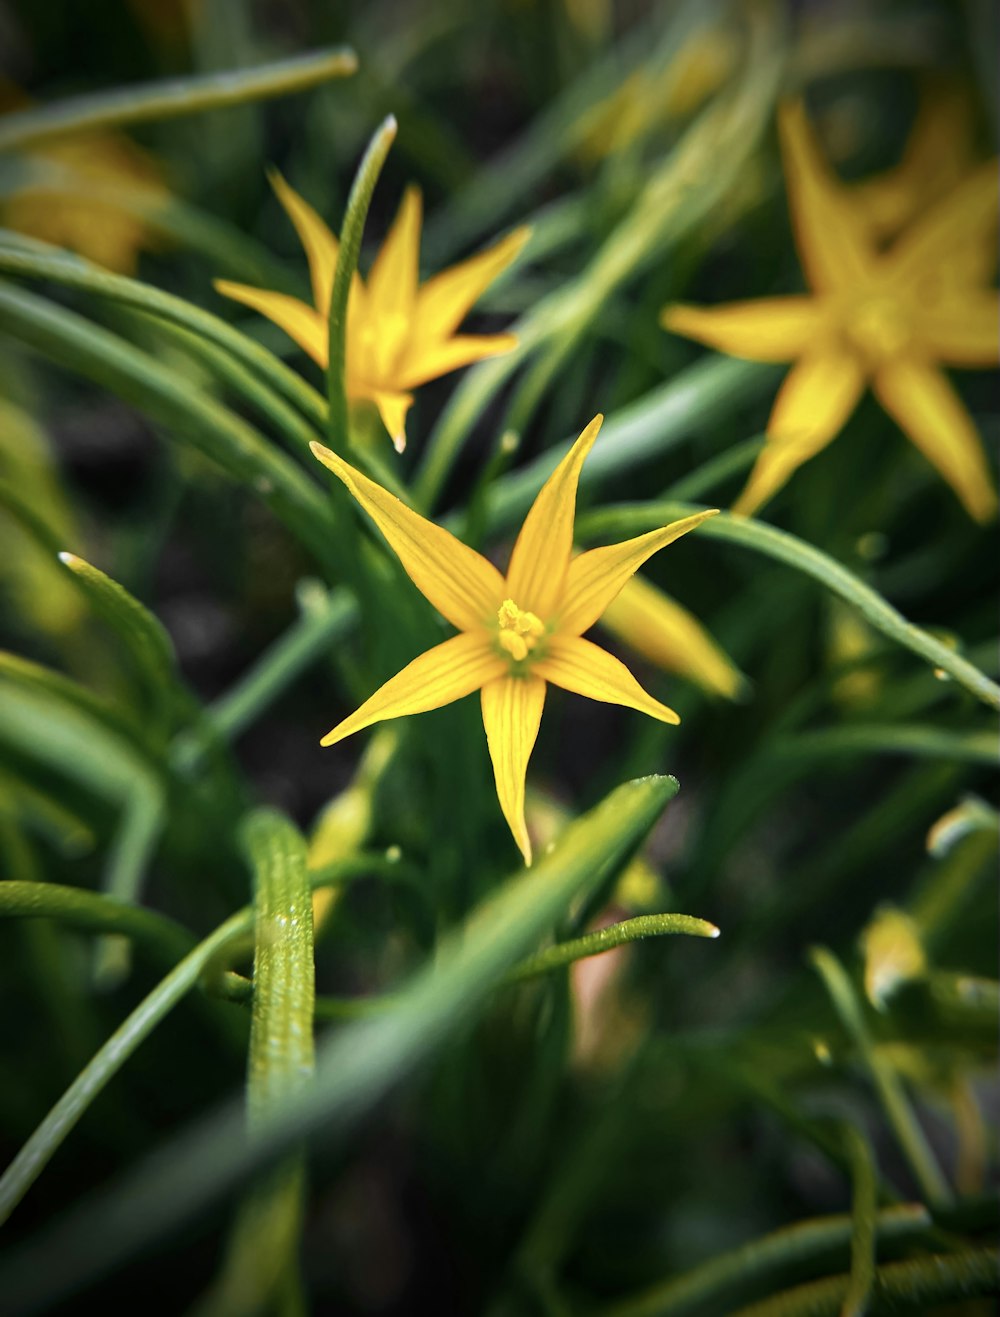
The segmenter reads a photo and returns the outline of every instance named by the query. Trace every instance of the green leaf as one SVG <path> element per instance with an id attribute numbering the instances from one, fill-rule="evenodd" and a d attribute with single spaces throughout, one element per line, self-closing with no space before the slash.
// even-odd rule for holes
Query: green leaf
<path id="1" fill-rule="evenodd" d="M 445 1042 L 477 1010 L 508 969 L 564 914 L 570 903 L 594 889 L 641 840 L 678 788 L 675 778 L 653 777 L 627 783 L 566 829 L 555 846 L 531 870 L 519 871 L 447 938 L 432 961 L 400 994 L 396 1006 L 380 1015 L 351 1024 L 320 1047 L 315 1084 L 286 1104 L 281 1113 L 261 1124 L 253 1144 L 244 1140 L 242 1104 L 230 1104 L 161 1151 L 99 1200 L 83 1204 L 9 1258 L 0 1273 L 0 1285 L 12 1315 L 71 1291 L 157 1240 L 259 1168 L 273 1162 L 305 1135 L 343 1136 L 382 1096 Z M 61 1258 L 58 1273 L 42 1262 L 53 1255 Z"/>
<path id="2" fill-rule="evenodd" d="M 754 1240 L 731 1251 L 713 1256 L 708 1262 L 608 1306 L 600 1311 L 601 1317 L 686 1317 L 692 1313 L 710 1315 L 731 1310 L 740 1297 L 775 1282 L 788 1268 L 809 1263 L 815 1264 L 846 1253 L 855 1225 L 849 1216 L 829 1216 L 797 1223 Z M 882 1242 L 919 1236 L 933 1225 L 925 1207 L 914 1203 L 884 1208 L 875 1218 L 878 1241 Z"/>
<path id="3" fill-rule="evenodd" d="M 562 968 L 580 959 L 600 954 L 616 947 L 647 938 L 665 935 L 682 934 L 705 938 L 717 938 L 721 932 L 713 923 L 691 916 L 665 913 L 639 916 L 604 927 L 570 941 L 559 943 L 523 960 L 509 972 L 506 982 L 516 982 Z"/>
<path id="4" fill-rule="evenodd" d="M 835 559 L 799 538 L 757 520 L 720 513 L 699 527 L 697 535 L 730 543 L 759 552 L 810 576 L 857 609 L 876 629 L 943 671 L 990 708 L 1000 709 L 1000 687 L 962 656 L 919 627 L 907 621 L 890 603 Z M 643 503 L 620 505 L 579 517 L 576 530 L 580 539 L 588 542 L 599 537 L 621 538 L 643 532 L 705 509 L 700 506 L 666 499 Z"/>
<path id="5" fill-rule="evenodd" d="M 365 221 L 376 184 L 387 155 L 397 132 L 396 120 L 390 115 L 374 134 L 359 167 L 350 192 L 340 239 L 329 307 L 329 338 L 327 380 L 330 444 L 337 452 L 346 452 L 349 445 L 349 434 L 346 380 L 346 355 L 347 311 L 351 285 L 357 270 Z"/>
<path id="6" fill-rule="evenodd" d="M 0 285 L 0 327 L 6 327 L 21 341 L 60 364 L 88 378 L 145 412 L 153 421 L 164 426 L 176 442 L 189 443 L 217 463 L 235 479 L 253 489 L 321 562 L 330 563 L 337 526 L 321 490 L 296 464 L 232 411 L 205 395 L 187 379 L 106 330 L 65 309 L 8 285 Z"/>
<path id="7" fill-rule="evenodd" d="M 351 49 L 343 47 L 314 52 L 244 70 L 236 70 L 179 78 L 82 96 L 6 115 L 0 123 L 0 152 L 21 149 L 57 138 L 94 132 L 131 123 L 157 121 L 267 99 L 304 90 L 334 78 L 348 76 L 357 69 L 357 57 Z"/>

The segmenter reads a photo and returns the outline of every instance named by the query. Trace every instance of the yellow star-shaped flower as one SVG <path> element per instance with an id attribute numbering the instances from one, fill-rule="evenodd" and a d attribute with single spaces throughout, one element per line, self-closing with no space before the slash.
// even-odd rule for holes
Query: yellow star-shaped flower
<path id="1" fill-rule="evenodd" d="M 501 809 L 527 864 L 531 862 L 531 847 L 524 816 L 526 766 L 535 742 L 548 682 L 593 699 L 636 709 L 666 723 L 679 723 L 678 714 L 649 695 L 619 660 L 583 637 L 641 565 L 657 551 L 715 514 L 707 510 L 630 540 L 573 555 L 573 529 L 579 472 L 604 419 L 599 416 L 589 425 L 541 489 L 514 544 L 506 577 L 489 561 L 441 527 L 425 519 L 322 445 L 312 444 L 315 456 L 337 475 L 377 525 L 417 588 L 460 633 L 416 658 L 322 739 L 325 746 L 382 720 L 435 709 L 478 690 Z"/>
<path id="2" fill-rule="evenodd" d="M 356 274 L 349 293 L 346 341 L 346 391 L 349 399 L 373 401 L 398 451 L 405 446 L 405 417 L 413 399 L 411 389 L 480 359 L 510 350 L 518 344 L 514 334 L 462 335 L 455 331 L 481 294 L 518 255 L 531 233 L 526 226 L 513 231 L 495 245 L 419 285 L 419 250 L 422 215 L 421 193 L 412 187 L 405 192 L 397 217 L 373 264 L 366 283 Z M 314 305 L 310 306 L 290 296 L 226 281 L 215 281 L 216 290 L 272 319 L 324 369 L 328 360 L 328 316 L 339 242 L 315 211 L 275 172 L 270 180 L 302 243 L 309 263 Z"/>
<path id="3" fill-rule="evenodd" d="M 798 250 L 813 295 L 769 298 L 712 308 L 677 305 L 664 310 L 663 326 L 733 355 L 763 361 L 797 360 L 779 392 L 767 428 L 767 443 L 733 511 L 750 515 L 775 494 L 799 466 L 819 452 L 840 432 L 869 383 L 880 403 L 951 486 L 972 517 L 984 522 L 996 515 L 997 497 L 974 423 L 940 365 L 994 366 L 1000 352 L 1000 309 L 996 290 L 988 287 L 982 261 L 955 262 L 954 251 L 982 247 L 982 237 L 997 228 L 996 163 L 978 169 L 915 222 L 883 253 L 872 244 L 870 227 L 823 161 L 800 103 L 782 108 L 780 126 L 789 200 Z"/>

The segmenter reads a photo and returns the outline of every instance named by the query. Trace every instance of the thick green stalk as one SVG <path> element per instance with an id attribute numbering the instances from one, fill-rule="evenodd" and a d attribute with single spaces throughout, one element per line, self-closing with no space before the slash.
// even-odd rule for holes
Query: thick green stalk
<path id="1" fill-rule="evenodd" d="M 244 104 L 302 91 L 331 79 L 350 75 L 357 69 L 357 56 L 347 47 L 314 52 L 244 70 L 235 70 L 167 80 L 82 96 L 6 115 L 0 124 L 0 151 L 21 150 L 58 138 L 95 132 L 134 123 L 154 121 Z"/>

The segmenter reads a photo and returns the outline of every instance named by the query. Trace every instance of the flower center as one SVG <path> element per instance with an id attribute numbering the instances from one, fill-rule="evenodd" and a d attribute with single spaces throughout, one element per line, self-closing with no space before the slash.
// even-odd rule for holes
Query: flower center
<path id="1" fill-rule="evenodd" d="M 905 307 L 896 299 L 883 296 L 872 296 L 862 300 L 849 311 L 846 322 L 846 330 L 849 337 L 863 353 L 872 358 L 881 359 L 897 354 L 905 348 L 912 336 Z"/>
<path id="2" fill-rule="evenodd" d="M 511 598 L 506 598 L 500 606 L 497 616 L 499 629 L 498 640 L 500 647 L 516 661 L 523 661 L 545 633 L 545 626 L 534 613 L 520 609 Z"/>

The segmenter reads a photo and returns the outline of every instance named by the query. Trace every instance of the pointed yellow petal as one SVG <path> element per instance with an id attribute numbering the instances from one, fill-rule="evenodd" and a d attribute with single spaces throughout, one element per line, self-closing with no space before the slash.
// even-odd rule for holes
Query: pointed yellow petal
<path id="1" fill-rule="evenodd" d="M 495 625 L 497 611 L 505 595 L 504 579 L 491 563 L 444 529 L 422 517 L 324 446 L 314 443 L 310 446 L 316 458 L 337 475 L 379 528 L 415 585 L 441 614 L 460 629 L 469 630 Z"/>
<path id="2" fill-rule="evenodd" d="M 822 156 L 802 102 L 785 103 L 779 110 L 779 126 L 786 183 L 792 220 L 801 262 L 810 285 L 819 292 L 856 287 L 866 280 L 873 261 L 866 239 L 864 219 L 850 206 L 847 192 L 831 172 Z"/>
<path id="3" fill-rule="evenodd" d="M 533 612 L 545 621 L 555 612 L 560 601 L 571 552 L 577 488 L 581 467 L 595 440 L 604 418 L 599 414 L 586 428 L 543 486 L 527 516 L 513 548 L 507 576 L 507 591 L 519 608 Z"/>
<path id="4" fill-rule="evenodd" d="M 329 746 L 377 722 L 436 709 L 465 696 L 494 680 L 507 670 L 507 664 L 493 652 L 486 637 L 482 635 L 459 634 L 419 656 L 383 685 L 353 713 L 322 738 L 321 745 Z"/>
<path id="5" fill-rule="evenodd" d="M 620 705 L 638 710 L 666 723 L 677 724 L 681 720 L 673 710 L 653 698 L 643 689 L 625 666 L 605 650 L 582 638 L 556 635 L 549 640 L 546 656 L 531 666 L 534 673 L 560 687 L 598 701 Z"/>
<path id="6" fill-rule="evenodd" d="M 802 354 L 827 327 L 821 301 L 808 297 L 777 297 L 704 308 L 680 304 L 666 307 L 661 315 L 661 325 L 667 330 L 696 340 L 719 351 L 751 360 L 780 362 L 789 361 Z"/>
<path id="7" fill-rule="evenodd" d="M 718 512 L 715 508 L 685 518 L 622 543 L 598 548 L 582 553 L 572 560 L 567 573 L 563 598 L 559 614 L 559 630 L 568 634 L 582 634 L 596 622 L 642 564 L 657 551 L 684 535 Z"/>
<path id="8" fill-rule="evenodd" d="M 213 285 L 218 292 L 259 312 L 276 324 L 314 359 L 324 369 L 328 359 L 328 331 L 326 321 L 312 308 L 289 296 L 217 279 Z"/>
<path id="9" fill-rule="evenodd" d="M 416 317 L 419 333 L 435 340 L 446 339 L 455 331 L 469 310 L 491 283 L 512 263 L 523 248 L 531 235 L 531 228 L 523 227 L 515 230 L 488 249 L 435 276 L 420 288 L 417 301 Z"/>
<path id="10" fill-rule="evenodd" d="M 887 273 L 892 280 L 909 287 L 915 279 L 933 279 L 943 268 L 961 271 L 965 267 L 953 264 L 953 257 L 968 250 L 979 250 L 987 243 L 992 254 L 985 269 L 981 269 L 981 258 L 969 269 L 973 277 L 978 271 L 986 280 L 996 259 L 996 232 L 998 221 L 997 162 L 995 158 L 977 169 L 903 234 L 887 257 Z"/>
<path id="11" fill-rule="evenodd" d="M 601 624 L 649 661 L 667 671 L 680 673 L 711 693 L 730 699 L 737 699 L 746 690 L 746 680 L 726 654 L 694 616 L 673 599 L 637 574 L 629 580 L 601 617 Z"/>
<path id="12" fill-rule="evenodd" d="M 537 736 L 545 696 L 545 681 L 535 676 L 513 676 L 508 674 L 485 684 L 481 693 L 482 713 L 501 809 L 527 865 L 532 863 L 531 845 L 524 816 L 526 767 Z"/>
<path id="13" fill-rule="evenodd" d="M 917 331 L 922 345 L 935 358 L 949 365 L 979 366 L 997 365 L 1000 358 L 1000 299 L 997 294 L 970 290 L 932 309 L 918 325 Z"/>
<path id="14" fill-rule="evenodd" d="M 315 307 L 324 319 L 328 316 L 332 285 L 339 249 L 338 240 L 317 213 L 285 180 L 278 170 L 272 169 L 268 174 L 271 185 L 294 226 L 307 256 Z"/>
<path id="15" fill-rule="evenodd" d="M 861 360 L 849 352 L 823 351 L 816 355 L 803 358 L 786 377 L 775 403 L 768 425 L 767 444 L 759 457 L 746 486 L 731 510 L 740 515 L 751 515 L 783 486 L 796 469 L 823 449 L 844 426 L 864 390 L 865 376 Z"/>
<path id="16" fill-rule="evenodd" d="M 413 402 L 412 394 L 405 393 L 393 393 L 376 389 L 369 395 L 377 408 L 381 418 L 397 452 L 402 452 L 405 448 L 406 439 L 405 430 L 405 420 L 407 412 Z"/>
<path id="17" fill-rule="evenodd" d="M 518 344 L 517 336 L 510 334 L 471 336 L 457 336 L 442 342 L 425 339 L 419 335 L 410 342 L 398 372 L 398 381 L 402 387 L 412 388 L 481 359 L 513 350 Z"/>
<path id="18" fill-rule="evenodd" d="M 422 219 L 422 200 L 419 188 L 409 187 L 405 192 L 395 220 L 372 266 L 367 282 L 370 314 L 381 323 L 394 324 L 399 320 L 408 327 L 413 317 L 419 274 L 419 250 Z"/>
<path id="19" fill-rule="evenodd" d="M 873 389 L 880 402 L 908 436 L 951 486 L 971 516 L 979 522 L 990 521 L 997 513 L 997 496 L 978 434 L 964 405 L 943 373 L 931 365 L 907 359 L 899 359 L 880 368 L 873 382 Z"/>

